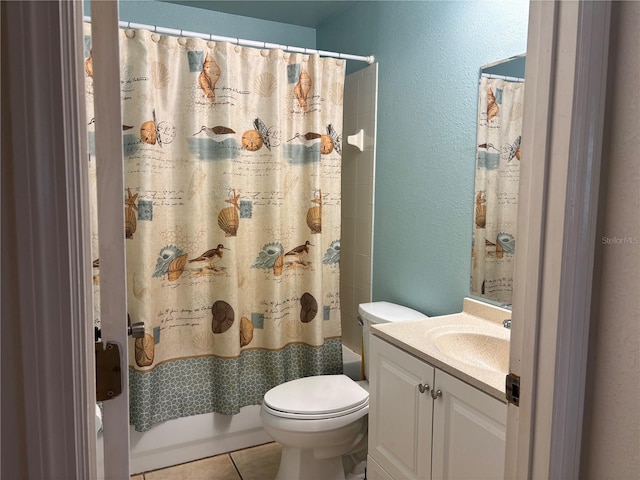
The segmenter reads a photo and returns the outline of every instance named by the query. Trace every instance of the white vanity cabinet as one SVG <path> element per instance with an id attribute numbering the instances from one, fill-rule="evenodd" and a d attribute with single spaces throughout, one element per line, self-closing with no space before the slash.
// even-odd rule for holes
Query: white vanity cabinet
<path id="1" fill-rule="evenodd" d="M 367 478 L 371 480 L 486 479 L 494 480 L 503 478 L 504 472 L 505 438 L 507 406 L 498 400 L 377 337 L 372 336 L 369 355 L 370 361 L 369 461 Z"/>

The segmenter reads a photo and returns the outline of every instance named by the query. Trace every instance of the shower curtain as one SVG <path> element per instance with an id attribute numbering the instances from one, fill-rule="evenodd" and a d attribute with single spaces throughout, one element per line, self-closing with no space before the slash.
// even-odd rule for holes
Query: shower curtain
<path id="1" fill-rule="evenodd" d="M 138 431 L 146 431 L 154 424 L 173 418 L 213 412 L 235 415 L 243 406 L 260 403 L 265 392 L 280 383 L 303 376 L 342 373 L 339 283 L 341 146 L 344 61 L 279 51 L 245 48 L 226 43 L 161 36 L 145 30 L 120 30 L 122 127 L 125 174 L 124 207 L 126 244 L 128 308 L 130 322 L 144 321 L 147 330 L 144 338 L 129 341 L 130 421 Z M 91 179 L 95 183 L 95 160 L 91 150 L 94 128 L 92 108 L 92 59 L 90 30 L 87 25 L 85 40 Z M 96 295 L 99 289 L 99 258 L 94 261 Z"/>
<path id="2" fill-rule="evenodd" d="M 520 162 L 520 148 L 523 112 L 524 84 L 482 77 L 480 83 L 479 90 L 474 221 L 472 255 L 471 293 L 484 296 L 502 303 L 510 304 L 512 296 L 514 257 L 516 246 L 516 227 Z"/>

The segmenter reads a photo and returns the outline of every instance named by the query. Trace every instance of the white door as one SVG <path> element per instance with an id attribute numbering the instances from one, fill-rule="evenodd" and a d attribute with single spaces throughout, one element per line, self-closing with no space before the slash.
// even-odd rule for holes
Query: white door
<path id="1" fill-rule="evenodd" d="M 519 220 L 516 232 L 520 242 L 515 268 L 510 363 L 510 371 L 521 378 L 519 407 L 509 404 L 506 476 L 510 478 L 579 478 L 582 429 L 585 400 L 590 385 L 587 379 L 589 324 L 596 316 L 590 312 L 596 232 L 604 112 L 610 103 L 603 101 L 611 89 L 606 83 L 609 36 L 612 2 L 551 2 L 531 1 L 530 5 L 522 143 L 522 158 L 536 158 L 536 162 L 522 162 L 520 174 Z"/>
<path id="2" fill-rule="evenodd" d="M 432 479 L 446 479 L 450 480 L 473 479 L 495 480 L 504 478 L 505 443 L 507 412 L 507 405 L 446 373 L 436 369 L 435 380 L 436 398 L 434 402 L 433 413 Z"/>
<path id="3" fill-rule="evenodd" d="M 369 454 L 392 478 L 424 480 L 430 478 L 431 466 L 431 442 L 433 401 L 430 395 L 430 389 L 433 385 L 434 375 L 433 367 L 374 336 L 370 340 L 370 358 L 371 364 L 369 370 L 370 380 L 369 449 Z"/>
<path id="4" fill-rule="evenodd" d="M 119 346 L 121 358 L 121 394 L 103 403 L 103 420 L 102 445 L 102 462 L 98 462 L 99 477 L 109 479 L 124 479 L 129 477 L 129 432 L 127 330 L 125 252 L 123 195 L 124 191 L 121 123 L 121 107 L 119 101 L 112 101 L 120 98 L 118 19 L 118 3 L 97 1 L 91 4 L 92 22 L 93 78 L 96 133 L 95 137 L 97 170 L 99 251 L 100 269 L 100 313 L 103 345 L 110 343 Z"/>

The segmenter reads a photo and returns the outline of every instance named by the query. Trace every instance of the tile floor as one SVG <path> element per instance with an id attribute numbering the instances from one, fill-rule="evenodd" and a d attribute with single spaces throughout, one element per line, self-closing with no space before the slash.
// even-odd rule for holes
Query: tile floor
<path id="1" fill-rule="evenodd" d="M 281 455 L 281 446 L 274 442 L 250 448 L 207 458 L 188 463 L 162 469 L 146 472 L 132 476 L 130 480 L 273 480 L 277 472 Z"/>

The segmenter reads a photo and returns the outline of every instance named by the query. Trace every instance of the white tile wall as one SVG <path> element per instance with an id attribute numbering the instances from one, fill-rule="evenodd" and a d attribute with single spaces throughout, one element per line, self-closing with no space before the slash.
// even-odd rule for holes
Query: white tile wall
<path id="1" fill-rule="evenodd" d="M 357 320 L 358 304 L 371 301 L 371 289 L 374 191 L 377 88 L 377 63 L 346 77 L 345 82 L 342 175 L 342 225 L 341 248 L 341 284 L 340 288 L 343 343 L 349 348 L 357 352 L 361 352 L 361 338 L 362 332 Z M 365 147 L 363 152 L 352 146 L 347 144 L 346 138 L 360 130 L 364 129 Z"/>

